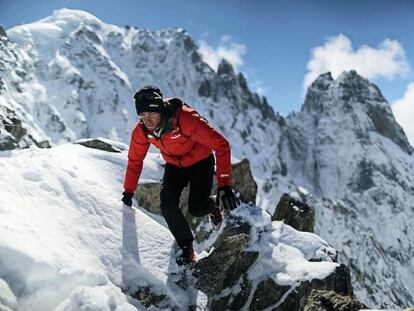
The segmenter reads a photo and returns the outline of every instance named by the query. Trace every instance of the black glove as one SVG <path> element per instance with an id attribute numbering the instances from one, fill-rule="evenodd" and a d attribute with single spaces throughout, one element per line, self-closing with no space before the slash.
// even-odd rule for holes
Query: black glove
<path id="1" fill-rule="evenodd" d="M 123 195 L 122 199 L 121 199 L 123 203 L 131 207 L 132 205 L 132 199 L 134 195 L 134 193 L 132 192 L 127 192 L 125 191 L 122 193 Z"/>
<path id="2" fill-rule="evenodd" d="M 240 205 L 240 201 L 238 197 L 235 194 L 230 186 L 224 186 L 222 187 L 218 187 L 216 199 L 216 205 L 218 206 L 221 199 L 222 205 L 223 203 L 223 208 L 232 210 L 236 208 Z"/>

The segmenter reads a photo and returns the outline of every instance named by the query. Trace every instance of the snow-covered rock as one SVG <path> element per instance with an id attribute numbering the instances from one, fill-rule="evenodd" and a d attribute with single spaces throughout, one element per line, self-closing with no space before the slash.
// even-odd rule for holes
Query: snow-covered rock
<path id="1" fill-rule="evenodd" d="M 213 250 L 209 255 L 190 267 L 195 278 L 195 286 L 207 294 L 210 310 L 306 310 L 305 306 L 311 298 L 311 293 L 317 290 L 332 291 L 334 296 L 351 298 L 350 304 L 354 304 L 360 307 L 367 307 L 353 299 L 353 291 L 350 279 L 349 271 L 346 266 L 335 264 L 335 268 L 328 273 L 325 269 L 329 267 L 328 263 L 334 263 L 336 258 L 336 251 L 314 234 L 297 231 L 281 221 L 270 222 L 270 215 L 255 207 L 245 205 L 226 216 L 226 226 L 223 231 L 213 245 Z M 302 253 L 302 259 L 292 259 L 294 253 Z M 325 276 L 320 275 L 324 269 Z M 275 276 L 274 269 L 279 271 Z M 355 308 L 348 310 L 359 310 Z"/>
<path id="2" fill-rule="evenodd" d="M 120 152 L 129 148 L 126 144 L 107 139 L 100 137 L 96 138 L 86 138 L 77 140 L 75 143 L 82 145 L 86 147 L 98 149 L 111 152 Z"/>

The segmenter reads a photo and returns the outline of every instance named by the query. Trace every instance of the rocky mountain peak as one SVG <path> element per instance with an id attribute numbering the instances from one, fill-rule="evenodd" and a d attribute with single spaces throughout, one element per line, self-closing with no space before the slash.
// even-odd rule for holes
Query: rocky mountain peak
<path id="1" fill-rule="evenodd" d="M 319 101 L 322 99 L 326 102 L 330 101 L 338 104 L 343 103 L 354 105 L 359 104 L 368 104 L 374 102 L 382 102 L 386 103 L 386 101 L 378 87 L 367 79 L 358 74 L 354 69 L 349 71 L 344 71 L 338 78 L 334 80 L 330 72 L 322 74 L 311 84 L 307 91 L 304 108 L 311 111 L 315 109 L 320 112 L 321 107 L 314 105 L 313 101 Z"/>
<path id="2" fill-rule="evenodd" d="M 343 94 L 341 98 L 345 100 L 354 100 L 360 102 L 365 102 L 370 99 L 376 101 L 382 102 L 386 102 L 386 101 L 378 87 L 367 79 L 358 74 L 354 69 L 349 71 L 345 71 L 337 78 L 335 82 L 337 88 L 341 90 Z"/>
<path id="3" fill-rule="evenodd" d="M 330 72 L 326 72 L 326 73 L 320 75 L 310 86 L 310 90 L 314 89 L 319 90 L 327 90 L 331 85 L 334 81 Z"/>
<path id="4" fill-rule="evenodd" d="M 7 37 L 6 31 L 5 30 L 3 26 L 3 25 L 0 24 L 0 38 L 3 37 Z"/>
<path id="5" fill-rule="evenodd" d="M 223 58 L 218 67 L 217 74 L 220 75 L 234 75 L 234 71 L 233 66 L 226 60 L 224 59 Z"/>
<path id="6" fill-rule="evenodd" d="M 377 86 L 365 78 L 360 75 L 354 70 L 344 71 L 335 81 L 329 72 L 321 75 L 314 81 L 308 89 L 302 111 L 313 116 L 317 121 L 326 118 L 332 119 L 334 115 L 352 116 L 348 121 L 353 123 L 348 128 L 358 130 L 357 136 L 367 138 L 371 132 L 375 132 L 391 140 L 403 150 L 409 154 L 413 154 L 413 149 L 410 145 L 406 136 L 402 129 L 393 116 L 392 111 L 388 103 Z"/>
<path id="7" fill-rule="evenodd" d="M 325 98 L 327 93 L 330 89 L 333 84 L 334 84 L 334 80 L 330 72 L 322 74 L 308 87 L 307 92 L 305 98 L 304 104 L 301 109 L 307 113 L 314 113 L 319 114 L 324 110 L 323 103 L 326 102 Z"/>

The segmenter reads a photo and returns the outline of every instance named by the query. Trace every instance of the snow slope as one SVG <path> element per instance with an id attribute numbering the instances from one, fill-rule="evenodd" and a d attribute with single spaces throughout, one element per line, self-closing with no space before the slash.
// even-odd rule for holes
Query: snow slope
<path id="1" fill-rule="evenodd" d="M 149 285 L 154 293 L 168 295 L 170 306 L 177 306 L 184 311 L 190 303 L 196 304 L 199 310 L 203 310 L 206 304 L 206 297 L 201 293 L 195 295 L 179 289 L 171 283 L 170 277 L 177 269 L 169 260 L 175 250 L 172 236 L 161 220 L 138 209 L 126 207 L 120 201 L 127 151 L 112 153 L 88 148 L 75 144 L 63 144 L 49 149 L 32 148 L 0 153 L 0 286 L 1 290 L 0 303 L 17 310 L 128 310 L 145 309 L 138 301 L 124 294 L 120 288 L 132 289 Z M 234 212 L 251 222 L 256 231 L 268 228 L 269 233 L 250 247 L 261 252 L 259 262 L 252 268 L 251 277 L 259 282 L 263 277 L 271 275 L 279 284 L 295 284 L 299 280 L 322 278 L 330 274 L 336 267 L 325 253 L 336 252 L 314 234 L 299 232 L 278 222 L 270 223 L 270 216 L 257 208 L 252 210 L 245 206 Z M 158 181 L 160 177 L 160 160 L 156 154 L 150 154 L 146 159 L 143 177 L 148 181 Z M 208 255 L 209 247 L 213 241 L 196 246 L 202 257 Z M 322 258 L 323 262 L 307 262 L 314 257 Z"/>
<path id="2" fill-rule="evenodd" d="M 168 230 L 141 213 L 140 217 L 134 218 L 135 211 L 121 206 L 119 198 L 123 172 L 124 156 L 113 156 L 77 145 L 63 145 L 55 150 L 46 151 L 34 149 L 24 150 L 0 159 L 1 173 L 1 188 L 0 211 L 1 215 L 0 272 L 1 278 L 6 279 L 19 302 L 18 306 L 20 310 L 50 310 L 70 298 L 74 304 L 79 299 L 85 300 L 92 299 L 91 304 L 107 301 L 107 307 L 114 304 L 124 307 L 128 304 L 120 289 L 114 286 L 123 284 L 126 288 L 135 282 L 161 284 L 166 278 L 171 240 Z M 128 239 L 138 232 L 140 253 L 137 244 L 133 245 L 134 239 Z M 150 168 L 146 173 L 153 175 Z M 143 267 L 150 267 L 150 272 Z"/>

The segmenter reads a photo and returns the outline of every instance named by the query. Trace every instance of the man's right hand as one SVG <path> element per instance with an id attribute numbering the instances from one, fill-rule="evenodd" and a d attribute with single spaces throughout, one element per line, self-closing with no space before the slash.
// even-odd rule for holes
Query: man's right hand
<path id="1" fill-rule="evenodd" d="M 134 193 L 132 192 L 127 192 L 125 191 L 121 194 L 123 194 L 123 196 L 121 200 L 122 200 L 122 202 L 130 207 L 132 206 L 132 199 L 134 195 Z"/>

